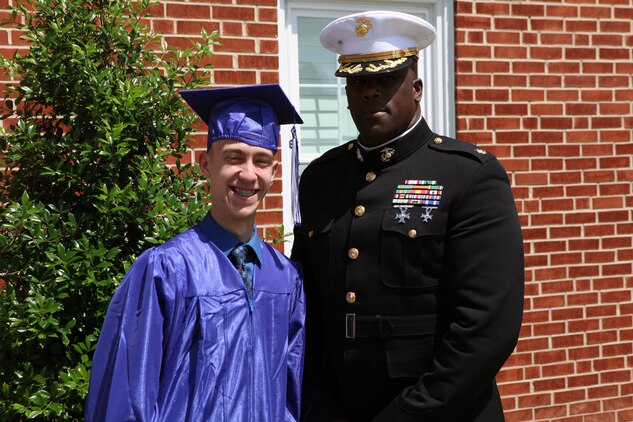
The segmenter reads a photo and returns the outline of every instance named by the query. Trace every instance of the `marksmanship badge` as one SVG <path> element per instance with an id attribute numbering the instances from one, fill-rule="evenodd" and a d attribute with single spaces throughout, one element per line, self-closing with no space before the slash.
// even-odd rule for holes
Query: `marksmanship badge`
<path id="1" fill-rule="evenodd" d="M 395 219 L 397 220 L 399 224 L 404 224 L 406 220 L 410 219 L 410 215 L 408 211 L 407 212 L 407 207 L 399 207 L 400 212 L 395 215 Z"/>
<path id="2" fill-rule="evenodd" d="M 425 207 L 425 213 L 421 215 L 421 217 L 424 223 L 428 223 L 432 218 L 433 217 L 431 213 L 431 211 L 435 208 L 431 207 Z"/>

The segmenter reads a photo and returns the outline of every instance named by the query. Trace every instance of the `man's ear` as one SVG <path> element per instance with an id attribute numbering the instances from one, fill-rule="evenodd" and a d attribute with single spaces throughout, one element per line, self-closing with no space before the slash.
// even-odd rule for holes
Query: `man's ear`
<path id="1" fill-rule="evenodd" d="M 202 174 L 205 178 L 209 178 L 209 172 L 208 167 L 209 161 L 208 152 L 201 152 L 198 157 L 198 163 L 200 167 Z"/>
<path id="2" fill-rule="evenodd" d="M 421 78 L 417 78 L 412 81 L 413 85 L 414 93 L 414 97 L 416 102 L 420 102 L 422 98 L 423 88 L 423 83 Z"/>
<path id="3" fill-rule="evenodd" d="M 275 175 L 279 165 L 279 161 L 275 159 L 272 165 L 272 177 L 274 178 Z"/>

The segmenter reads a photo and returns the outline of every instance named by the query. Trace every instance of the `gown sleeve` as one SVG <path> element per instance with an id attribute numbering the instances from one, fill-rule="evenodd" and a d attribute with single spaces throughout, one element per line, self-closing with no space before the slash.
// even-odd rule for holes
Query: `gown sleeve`
<path id="1" fill-rule="evenodd" d="M 142 254 L 126 275 L 113 297 L 106 316 L 93 359 L 89 390 L 86 403 L 85 418 L 86 422 L 109 421 L 151 421 L 156 419 L 156 408 L 163 351 L 163 330 L 166 296 L 161 286 L 162 276 L 160 266 L 156 265 L 151 249 Z"/>
<path id="2" fill-rule="evenodd" d="M 289 322 L 288 333 L 288 371 L 286 409 L 286 419 L 288 422 L 293 421 L 298 421 L 300 410 L 305 340 L 305 304 L 302 277 L 298 272 L 295 282 L 294 300 Z"/>

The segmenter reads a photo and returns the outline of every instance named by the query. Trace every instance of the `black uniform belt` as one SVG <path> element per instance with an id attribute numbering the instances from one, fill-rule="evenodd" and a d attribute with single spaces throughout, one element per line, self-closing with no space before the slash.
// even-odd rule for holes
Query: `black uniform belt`
<path id="1" fill-rule="evenodd" d="M 384 316 L 380 315 L 370 316 L 366 316 L 349 313 L 345 315 L 345 335 L 347 339 L 362 338 L 386 338 L 392 336 L 404 336 L 427 335 L 435 333 L 436 319 L 435 315 L 395 316 Z"/>

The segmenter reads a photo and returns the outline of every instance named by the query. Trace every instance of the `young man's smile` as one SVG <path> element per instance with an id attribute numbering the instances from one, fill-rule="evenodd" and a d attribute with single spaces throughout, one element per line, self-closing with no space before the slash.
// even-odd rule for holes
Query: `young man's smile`
<path id="1" fill-rule="evenodd" d="M 260 190 L 249 190 L 241 189 L 237 187 L 231 187 L 231 190 L 238 195 L 245 198 L 249 198 L 257 193 Z"/>

